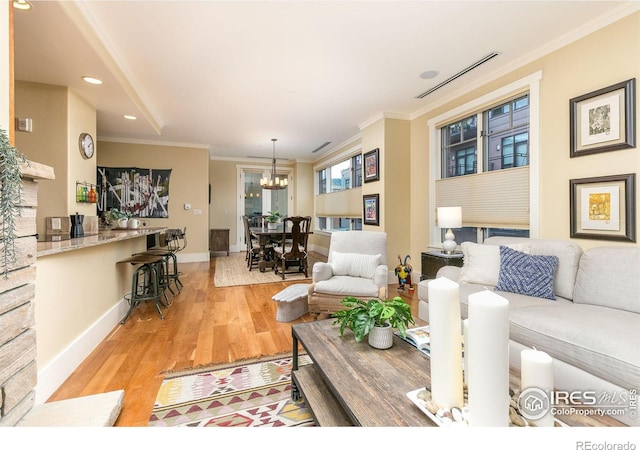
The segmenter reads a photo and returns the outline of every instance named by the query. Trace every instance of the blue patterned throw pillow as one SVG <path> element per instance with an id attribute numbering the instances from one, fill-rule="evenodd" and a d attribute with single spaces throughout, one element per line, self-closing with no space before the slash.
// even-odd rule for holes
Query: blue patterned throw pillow
<path id="1" fill-rule="evenodd" d="M 553 290 L 553 281 L 558 262 L 557 256 L 543 255 L 530 255 L 517 251 L 505 246 L 500 246 L 500 265 L 499 278 L 495 290 L 515 293 L 554 300 L 556 299 Z"/>

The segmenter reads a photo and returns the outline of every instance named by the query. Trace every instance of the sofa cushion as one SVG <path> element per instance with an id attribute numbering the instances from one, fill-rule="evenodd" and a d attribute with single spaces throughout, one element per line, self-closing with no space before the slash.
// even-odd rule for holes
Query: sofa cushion
<path id="1" fill-rule="evenodd" d="M 531 247 L 530 254 L 535 255 L 552 255 L 558 257 L 558 265 L 554 279 L 554 291 L 555 295 L 568 299 L 572 299 L 575 282 L 579 264 L 583 251 L 576 243 L 566 240 L 520 238 L 512 237 L 503 237 L 497 236 L 485 239 L 485 244 L 500 245 L 504 245 L 518 243 L 529 243 Z"/>
<path id="2" fill-rule="evenodd" d="M 499 246 L 495 245 L 485 245 L 466 241 L 461 244 L 464 257 L 460 281 L 479 284 L 489 286 L 494 286 L 497 284 L 500 267 L 500 259 Z M 530 246 L 523 243 L 521 244 L 506 244 L 512 248 L 527 253 Z"/>
<path id="3" fill-rule="evenodd" d="M 353 253 L 345 253 L 334 251 L 332 253 L 332 260 L 331 262 L 333 274 L 340 276 L 349 276 L 367 278 L 373 278 L 376 267 L 380 265 L 381 255 L 379 254 L 374 255 Z"/>
<path id="4" fill-rule="evenodd" d="M 545 255 L 529 255 L 512 249 L 506 246 L 500 246 L 500 268 L 498 282 L 494 290 L 501 291 L 511 292 L 554 300 L 556 299 L 553 290 L 553 282 L 558 260 L 557 256 Z"/>
<path id="5" fill-rule="evenodd" d="M 379 287 L 375 284 L 371 278 L 364 278 L 345 276 L 334 276 L 328 280 L 320 281 L 314 284 L 314 291 L 317 293 L 341 296 L 345 296 L 366 297 L 377 298 L 379 291 Z"/>
<path id="6" fill-rule="evenodd" d="M 630 389 L 640 387 L 640 353 L 637 349 L 640 345 L 640 338 L 637 331 L 640 327 L 640 315 L 613 308 L 564 302 L 546 302 L 542 306 L 510 310 L 510 339 L 525 345 L 546 352 L 553 357 L 591 373 L 616 385 Z"/>
<path id="7" fill-rule="evenodd" d="M 597 247 L 588 250 L 583 254 L 579 266 L 574 295 L 574 302 L 579 303 L 604 306 L 640 313 L 640 247 Z"/>

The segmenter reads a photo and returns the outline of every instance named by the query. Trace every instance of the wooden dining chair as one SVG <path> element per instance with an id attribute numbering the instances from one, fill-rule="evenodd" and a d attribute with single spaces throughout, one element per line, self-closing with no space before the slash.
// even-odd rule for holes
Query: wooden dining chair
<path id="1" fill-rule="evenodd" d="M 282 218 L 283 227 L 282 238 L 280 244 L 274 246 L 275 262 L 275 273 L 280 274 L 283 280 L 285 279 L 285 273 L 292 273 L 286 269 L 292 267 L 297 267 L 296 272 L 304 272 L 306 278 L 308 274 L 307 250 L 306 245 L 310 218 L 299 216 Z M 304 229 L 304 234 L 301 230 Z"/>
<path id="2" fill-rule="evenodd" d="M 246 250 L 246 254 L 245 258 L 250 272 L 254 267 L 259 267 L 260 247 L 258 242 L 251 233 L 250 228 L 249 216 L 244 215 L 243 218 L 245 232 Z"/>

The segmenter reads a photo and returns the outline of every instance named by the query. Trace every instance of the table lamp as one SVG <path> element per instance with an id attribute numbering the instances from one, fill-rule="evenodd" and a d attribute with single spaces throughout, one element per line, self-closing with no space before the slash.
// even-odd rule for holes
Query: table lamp
<path id="1" fill-rule="evenodd" d="M 446 254 L 453 254 L 457 246 L 454 233 L 452 232 L 452 228 L 462 228 L 462 214 L 461 207 L 437 207 L 437 223 L 440 228 L 446 228 L 447 230 L 443 244 L 442 242 L 443 249 Z"/>

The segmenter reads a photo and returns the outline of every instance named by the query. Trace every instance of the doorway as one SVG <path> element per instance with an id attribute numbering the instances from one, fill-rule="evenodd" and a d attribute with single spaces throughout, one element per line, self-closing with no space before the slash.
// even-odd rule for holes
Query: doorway
<path id="1" fill-rule="evenodd" d="M 290 195 L 293 179 L 291 171 L 280 169 L 277 175 L 278 177 L 287 179 L 288 185 L 284 190 L 272 190 L 262 189 L 260 185 L 260 179 L 271 175 L 268 168 L 243 166 L 245 167 L 238 167 L 239 177 L 238 192 L 240 193 L 239 198 L 238 210 L 242 213 L 239 215 L 237 227 L 238 247 L 241 251 L 246 249 L 246 240 L 242 218 L 243 214 L 247 216 L 251 219 L 252 223 L 258 224 L 261 217 L 269 212 L 279 211 L 282 217 L 287 216 L 292 209 L 292 195 Z"/>

